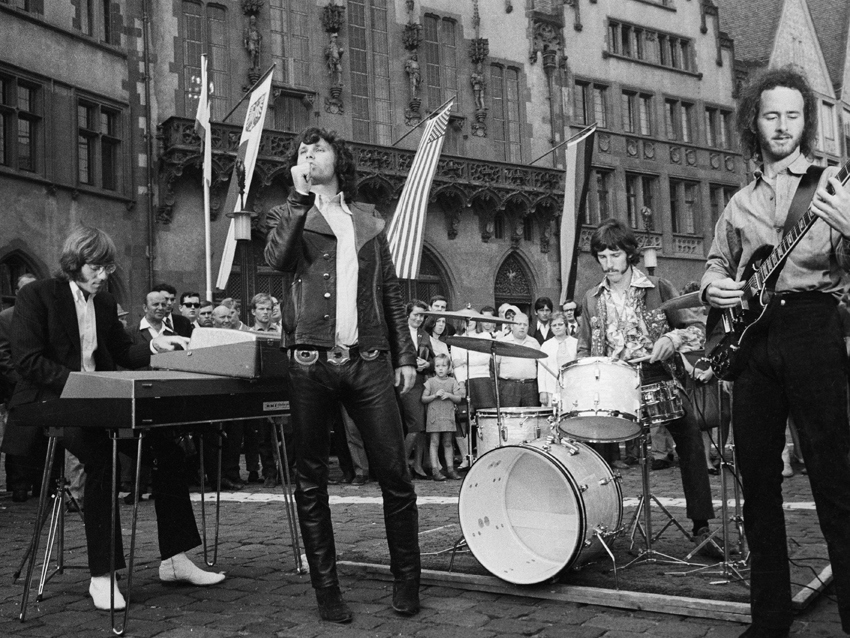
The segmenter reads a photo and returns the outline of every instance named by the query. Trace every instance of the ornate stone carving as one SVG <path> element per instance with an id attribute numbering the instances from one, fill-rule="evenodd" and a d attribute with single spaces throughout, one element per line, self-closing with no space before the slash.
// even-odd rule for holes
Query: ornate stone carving
<path id="1" fill-rule="evenodd" d="M 532 290 L 526 270 L 516 253 L 511 253 L 506 258 L 498 270 L 496 275 L 494 289 L 496 297 L 518 298 L 531 297 Z"/>
<path id="2" fill-rule="evenodd" d="M 610 153 L 611 143 L 610 135 L 603 133 L 597 134 L 598 146 L 599 151 L 605 153 Z"/>
<path id="3" fill-rule="evenodd" d="M 532 35 L 531 50 L 529 56 L 529 61 L 533 64 L 537 61 L 539 52 L 544 54 L 547 52 L 557 57 L 563 50 L 563 40 L 560 26 L 557 22 L 545 19 L 539 14 L 536 14 L 532 27 Z"/>
<path id="4" fill-rule="evenodd" d="M 329 35 L 329 42 L 325 47 L 324 52 L 330 83 L 330 97 L 325 99 L 325 111 L 334 114 L 344 114 L 344 105 L 341 97 L 343 85 L 342 80 L 342 58 L 345 51 L 338 42 L 339 32 L 343 23 L 343 15 L 345 8 L 336 4 L 332 1 L 322 9 L 321 20 L 324 29 Z"/>
<path id="5" fill-rule="evenodd" d="M 736 171 L 736 164 L 735 157 L 730 155 L 726 155 L 724 159 L 724 163 L 727 171 L 732 172 Z"/>
<path id="6" fill-rule="evenodd" d="M 484 71 L 484 65 L 489 53 L 489 39 L 476 37 L 470 43 L 469 56 L 474 65 L 474 69 L 470 76 L 470 81 L 474 97 L 475 111 L 475 118 L 471 125 L 472 134 L 479 137 L 486 137 L 487 130 L 485 122 L 488 110 L 485 99 L 486 89 L 486 81 Z"/>
<path id="7" fill-rule="evenodd" d="M 593 233 L 593 229 L 583 229 L 580 231 L 579 242 L 579 250 L 586 252 L 590 252 L 590 241 Z"/>
<path id="8" fill-rule="evenodd" d="M 583 25 L 581 21 L 581 13 L 579 0 L 564 0 L 564 5 L 573 7 L 574 11 L 574 29 L 579 32 L 583 30 Z"/>
<path id="9" fill-rule="evenodd" d="M 714 169 L 720 169 L 720 155 L 717 153 L 710 153 L 709 162 L 710 166 Z"/>
<path id="10" fill-rule="evenodd" d="M 626 151 L 629 156 L 634 157 L 638 156 L 638 141 L 633 138 L 626 138 Z"/>
<path id="11" fill-rule="evenodd" d="M 697 155 L 695 150 L 691 148 L 687 148 L 685 152 L 685 157 L 686 163 L 690 166 L 695 166 L 697 162 Z"/>
<path id="12" fill-rule="evenodd" d="M 703 242 L 702 238 L 696 237 L 690 237 L 674 236 L 674 250 L 676 255 L 694 256 L 703 257 Z"/>
<path id="13" fill-rule="evenodd" d="M 262 39 L 262 35 L 257 24 L 257 14 L 255 13 L 248 16 L 248 22 L 243 35 L 243 43 L 249 57 L 251 63 L 251 67 L 248 72 L 248 77 L 251 87 L 260 79 L 260 59 Z"/>
<path id="14" fill-rule="evenodd" d="M 669 152 L 671 162 L 677 164 L 681 163 L 681 156 L 682 152 L 680 147 L 675 146 L 671 146 Z"/>
<path id="15" fill-rule="evenodd" d="M 643 155 L 645 159 L 655 160 L 655 146 L 654 142 L 645 140 L 643 143 Z"/>

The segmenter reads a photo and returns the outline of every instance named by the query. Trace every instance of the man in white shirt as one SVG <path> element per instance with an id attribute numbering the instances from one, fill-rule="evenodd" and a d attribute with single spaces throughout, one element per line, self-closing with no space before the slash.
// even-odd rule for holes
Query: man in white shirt
<path id="1" fill-rule="evenodd" d="M 496 358 L 500 403 L 502 407 L 513 407 L 540 406 L 537 378 L 537 359 L 520 357 L 502 356 Z M 539 350 L 540 346 L 536 339 L 528 336 L 528 316 L 516 309 L 510 334 L 501 340 L 505 342 Z"/>
<path id="2" fill-rule="evenodd" d="M 161 292 L 154 291 L 147 293 L 143 307 L 144 315 L 137 326 L 132 330 L 131 335 L 135 343 L 149 342 L 156 337 L 173 335 L 176 333 L 165 324 L 163 320 L 167 313 L 167 301 L 165 295 Z"/>

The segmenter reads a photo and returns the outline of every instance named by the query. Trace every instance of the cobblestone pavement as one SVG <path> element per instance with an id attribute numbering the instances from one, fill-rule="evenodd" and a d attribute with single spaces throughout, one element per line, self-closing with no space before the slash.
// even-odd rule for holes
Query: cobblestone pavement
<path id="1" fill-rule="evenodd" d="M 304 638 L 316 636 L 454 638 L 510 636 L 593 638 L 662 637 L 731 638 L 740 634 L 745 626 L 737 623 L 553 601 L 436 586 L 422 587 L 422 613 L 411 619 L 399 618 L 390 608 L 391 584 L 342 569 L 342 591 L 355 612 L 354 623 L 341 627 L 319 622 L 308 576 L 296 574 L 280 491 L 253 486 L 240 493 L 225 493 L 217 568 L 228 573 L 224 584 L 208 589 L 162 585 L 157 578 L 156 536 L 152 502 L 140 504 L 139 537 L 128 635 L 164 638 L 257 636 Z M 13 586 L 11 575 L 21 560 L 35 514 L 36 500 L 17 505 L 7 495 L 0 495 L 0 561 L 5 585 L 0 590 L 0 636 L 105 636 L 111 634 L 108 614 L 95 611 L 87 594 L 88 575 L 82 570 L 69 570 L 48 582 L 43 602 L 31 600 L 26 623 L 19 623 L 21 580 Z M 365 535 L 382 533 L 378 487 L 373 483 L 358 487 L 343 485 L 331 487 L 338 551 L 342 557 Z M 796 619 L 792 636 L 842 636 L 831 589 Z M 809 514 L 792 534 L 808 542 L 822 543 L 806 477 L 799 474 L 786 481 L 786 501 Z M 652 472 L 653 492 L 676 511 L 681 489 L 678 468 Z M 416 489 L 425 502 L 453 507 L 461 483 L 419 481 Z M 81 521 L 72 516 L 66 526 L 67 563 L 80 565 L 85 557 Z M 626 498 L 639 494 L 639 470 L 623 470 L 623 491 Z M 122 505 L 122 522 L 128 535 L 131 509 Z M 429 521 L 420 531 L 427 533 L 434 527 L 430 517 L 422 516 Z M 676 594 L 676 580 L 670 579 L 670 594 Z M 717 498 L 718 477 L 711 478 Z M 191 554 L 198 561 L 199 549 Z M 433 505 L 422 504 L 423 512 Z"/>

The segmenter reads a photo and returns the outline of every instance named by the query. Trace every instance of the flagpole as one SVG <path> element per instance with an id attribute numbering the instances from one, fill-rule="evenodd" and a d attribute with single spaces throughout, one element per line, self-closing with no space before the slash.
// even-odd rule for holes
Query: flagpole
<path id="1" fill-rule="evenodd" d="M 243 96 L 229 112 L 224 117 L 221 121 L 223 123 L 231 116 L 246 99 L 250 96 L 254 89 L 258 87 L 274 69 L 277 63 L 273 63 L 271 67 L 259 78 L 257 82 L 244 93 Z"/>
<path id="2" fill-rule="evenodd" d="M 590 129 L 596 125 L 595 121 L 594 123 L 586 127 L 565 141 L 553 147 L 543 154 L 528 164 L 529 166 L 532 165 L 563 146 L 582 136 L 584 134 Z"/>
<path id="3" fill-rule="evenodd" d="M 450 102 L 456 98 L 457 98 L 458 93 L 453 96 L 445 101 L 439 106 L 424 117 L 417 125 L 413 127 L 404 135 L 390 146 L 395 146 L 409 135 L 423 124 L 427 122 L 434 115 L 438 112 Z"/>

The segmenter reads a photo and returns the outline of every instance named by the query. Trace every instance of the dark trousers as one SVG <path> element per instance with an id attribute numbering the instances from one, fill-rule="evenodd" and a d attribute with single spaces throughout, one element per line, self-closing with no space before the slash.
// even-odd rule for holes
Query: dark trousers
<path id="1" fill-rule="evenodd" d="M 201 542 L 191 505 L 185 471 L 185 454 L 174 440 L 170 430 L 150 430 L 143 442 L 143 463 L 153 461 L 152 488 L 156 495 L 155 504 L 160 555 L 162 560 L 198 546 Z M 84 521 L 87 541 L 89 570 L 92 576 L 109 574 L 110 551 L 112 456 L 112 442 L 105 431 L 97 429 L 77 428 L 65 428 L 62 442 L 65 448 L 81 460 L 86 472 Z M 120 520 L 116 526 L 115 543 L 115 569 L 125 568 Z M 136 458 L 136 440 L 123 440 L 118 447 L 126 454 Z"/>
<path id="2" fill-rule="evenodd" d="M 538 386 L 536 379 L 519 381 L 499 378 L 499 401 L 501 407 L 539 407 L 540 405 Z"/>
<path id="3" fill-rule="evenodd" d="M 218 458 L 219 446 L 221 450 L 221 459 L 222 465 L 221 476 L 232 481 L 241 481 L 240 462 L 244 430 L 244 424 L 240 421 L 227 421 L 222 424 L 221 436 L 219 436 L 217 428 L 213 427 L 203 430 L 204 438 L 203 452 L 204 456 L 204 467 L 207 478 L 211 485 L 216 486 L 219 470 L 218 465 Z"/>
<path id="4" fill-rule="evenodd" d="M 786 419 L 790 411 L 798 430 L 821 529 L 826 540 L 843 628 L 850 633 L 850 443 L 847 413 L 847 365 L 842 330 L 835 302 L 830 296 L 816 293 L 800 293 L 776 299 L 765 331 L 753 336 L 751 353 L 745 369 L 735 383 L 733 398 L 734 439 L 743 483 L 745 530 L 751 553 L 751 611 L 754 624 L 770 628 L 788 628 L 792 622 L 791 592 L 781 485 L 783 464 L 781 454 L 785 444 Z"/>
<path id="5" fill-rule="evenodd" d="M 344 406 L 362 435 L 371 470 L 381 487 L 391 571 L 397 580 L 419 578 L 420 560 L 416 495 L 406 464 L 401 418 L 393 387 L 393 376 L 387 353 L 380 352 L 375 360 L 367 361 L 354 354 L 350 362 L 335 366 L 322 358 L 309 365 L 290 360 L 289 373 L 291 404 L 296 452 L 297 481 L 296 498 L 301 528 L 313 587 L 317 588 L 337 585 L 336 554 L 327 490 L 330 425 L 339 415 L 339 403 Z"/>
<path id="6" fill-rule="evenodd" d="M 686 514 L 689 519 L 701 521 L 714 518 L 714 513 L 710 483 L 706 469 L 704 446 L 701 432 L 695 421 L 686 417 L 665 423 L 675 443 L 675 447 L 679 460 L 682 485 L 686 501 Z"/>

